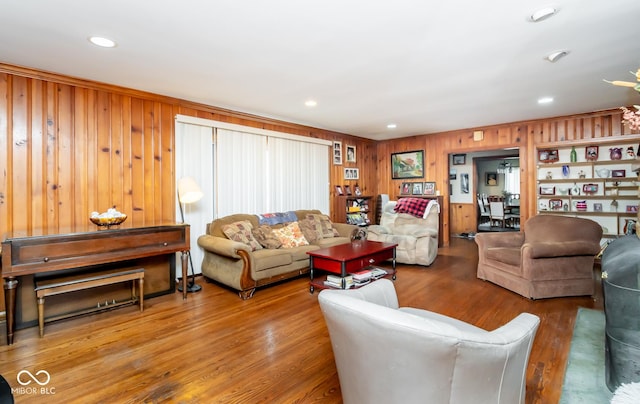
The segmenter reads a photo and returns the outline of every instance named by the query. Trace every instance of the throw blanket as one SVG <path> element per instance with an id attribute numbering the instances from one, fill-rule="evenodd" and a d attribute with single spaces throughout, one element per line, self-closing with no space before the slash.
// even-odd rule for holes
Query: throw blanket
<path id="1" fill-rule="evenodd" d="M 294 211 L 287 211 L 289 212 L 270 213 L 257 215 L 259 220 L 259 225 L 273 225 L 297 221 L 298 219 Z"/>
<path id="2" fill-rule="evenodd" d="M 404 213 L 412 215 L 421 218 L 425 218 L 429 214 L 431 209 L 436 209 L 439 214 L 439 205 L 437 200 L 432 200 L 420 198 L 401 198 L 396 204 L 394 209 L 396 213 Z"/>

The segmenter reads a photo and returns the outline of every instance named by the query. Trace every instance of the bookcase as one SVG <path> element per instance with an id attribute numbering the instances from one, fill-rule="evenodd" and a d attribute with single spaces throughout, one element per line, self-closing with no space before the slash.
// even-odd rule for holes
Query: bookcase
<path id="1" fill-rule="evenodd" d="M 337 196 L 340 200 L 340 207 L 336 213 L 336 221 L 346 223 L 360 225 L 367 225 L 372 223 L 374 208 L 374 201 L 372 196 Z"/>
<path id="2" fill-rule="evenodd" d="M 538 213 L 589 218 L 603 226 L 603 238 L 615 238 L 625 233 L 629 221 L 637 217 L 637 211 L 640 200 L 640 180 L 636 171 L 640 165 L 640 159 L 637 155 L 639 146 L 637 138 L 627 143 L 618 139 L 615 143 L 578 143 L 567 146 L 548 148 L 538 147 L 537 186 Z"/>

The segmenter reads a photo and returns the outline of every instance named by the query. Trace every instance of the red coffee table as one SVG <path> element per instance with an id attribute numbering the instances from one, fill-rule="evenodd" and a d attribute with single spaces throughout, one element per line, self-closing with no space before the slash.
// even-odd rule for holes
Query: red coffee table
<path id="1" fill-rule="evenodd" d="M 342 277 L 361 270 L 369 266 L 391 259 L 393 269 L 390 274 L 395 281 L 396 277 L 396 248 L 397 244 L 363 240 L 356 240 L 351 243 L 339 245 L 307 252 L 310 256 L 310 293 L 314 292 L 315 287 L 326 288 L 322 281 L 314 281 L 314 270 L 321 270 L 340 275 Z"/>

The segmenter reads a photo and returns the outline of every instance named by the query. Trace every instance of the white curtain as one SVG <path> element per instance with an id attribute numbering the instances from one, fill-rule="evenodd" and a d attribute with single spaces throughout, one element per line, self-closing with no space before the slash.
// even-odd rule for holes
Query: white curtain
<path id="1" fill-rule="evenodd" d="M 275 212 L 302 209 L 318 209 L 324 213 L 329 214 L 329 164 L 328 149 L 326 145 L 302 142 L 285 138 L 269 137 L 268 143 L 270 188 L 268 194 L 270 211 Z"/>
<path id="2" fill-rule="evenodd" d="M 519 167 L 513 167 L 510 172 L 505 173 L 505 181 L 504 190 L 512 194 L 520 194 L 520 171 Z"/>
<path id="3" fill-rule="evenodd" d="M 176 162 L 175 172 L 176 188 L 179 180 L 184 177 L 192 177 L 202 190 L 203 198 L 196 202 L 183 205 L 184 221 L 190 225 L 190 235 L 191 251 L 194 273 L 201 273 L 201 264 L 205 253 L 197 244 L 197 239 L 200 235 L 205 234 L 207 224 L 213 220 L 214 204 L 213 157 L 213 137 L 212 128 L 207 126 L 188 124 L 176 120 L 175 140 L 176 144 L 175 150 Z M 177 221 L 181 221 L 180 210 L 180 204 L 176 191 L 176 215 Z M 180 266 L 178 264 L 176 274 L 181 278 Z"/>

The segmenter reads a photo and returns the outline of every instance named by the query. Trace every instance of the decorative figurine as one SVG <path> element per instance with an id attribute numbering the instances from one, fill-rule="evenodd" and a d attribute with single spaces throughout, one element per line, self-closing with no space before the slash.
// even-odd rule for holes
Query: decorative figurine
<path id="1" fill-rule="evenodd" d="M 627 158 L 634 159 L 635 157 L 635 152 L 632 146 L 629 146 L 626 151 L 626 154 Z"/>
<path id="2" fill-rule="evenodd" d="M 613 160 L 620 160 L 622 157 L 622 148 L 619 147 L 609 148 L 610 152 L 610 159 Z"/>

